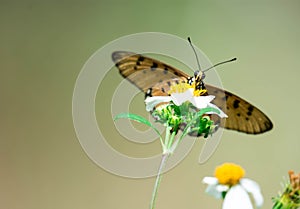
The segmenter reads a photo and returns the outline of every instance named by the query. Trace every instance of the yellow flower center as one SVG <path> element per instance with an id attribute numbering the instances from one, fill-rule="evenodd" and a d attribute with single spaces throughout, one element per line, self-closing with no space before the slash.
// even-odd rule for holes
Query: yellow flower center
<path id="1" fill-rule="evenodd" d="M 173 85 L 171 86 L 169 92 L 168 90 L 168 94 L 177 93 L 183 93 L 189 89 L 191 88 L 194 89 L 193 94 L 195 96 L 199 96 L 204 95 L 207 91 L 206 89 L 196 90 L 195 91 L 196 87 L 194 82 L 192 85 L 190 85 L 187 83 L 178 83 L 180 84 Z"/>
<path id="2" fill-rule="evenodd" d="M 245 175 L 245 171 L 244 170 L 241 166 L 231 163 L 225 163 L 220 166 L 218 166 L 215 170 L 215 176 L 218 180 L 220 184 L 232 186 L 238 183 L 241 178 Z"/>
<path id="3" fill-rule="evenodd" d="M 188 84 L 186 83 L 178 83 L 180 84 L 172 85 L 171 84 L 170 91 L 169 89 L 168 94 L 177 93 L 182 93 L 184 92 L 190 88 L 192 87 Z"/>

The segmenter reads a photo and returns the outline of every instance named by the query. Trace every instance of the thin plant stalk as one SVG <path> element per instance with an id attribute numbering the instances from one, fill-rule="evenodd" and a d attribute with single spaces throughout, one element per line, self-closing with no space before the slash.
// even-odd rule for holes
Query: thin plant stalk
<path id="1" fill-rule="evenodd" d="M 150 209 L 154 209 L 155 207 L 156 200 L 158 192 L 158 190 L 162 177 L 162 173 L 165 166 L 168 158 L 170 154 L 171 153 L 166 153 L 162 155 L 162 159 L 160 165 L 156 179 L 156 180 L 153 191 L 152 195 L 152 199 L 150 205 Z"/>

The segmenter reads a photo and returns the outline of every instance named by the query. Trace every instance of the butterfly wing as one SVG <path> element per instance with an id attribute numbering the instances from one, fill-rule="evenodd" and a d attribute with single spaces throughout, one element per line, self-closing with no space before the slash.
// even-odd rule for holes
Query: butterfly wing
<path id="1" fill-rule="evenodd" d="M 250 134 L 257 134 L 262 133 L 268 131 L 272 129 L 273 125 L 271 121 L 264 113 L 254 106 L 248 102 L 241 98 L 236 95 L 224 90 L 210 85 L 206 85 L 206 89 L 208 90 L 208 94 L 214 95 L 217 97 L 211 102 L 220 107 L 228 116 L 227 120 L 221 118 L 215 119 L 220 126 L 225 128 L 242 132 Z"/>
<path id="2" fill-rule="evenodd" d="M 112 58 L 118 68 L 121 75 L 132 83 L 136 86 L 146 94 L 146 96 L 159 96 L 168 95 L 168 91 L 173 82 L 180 82 L 185 80 L 188 76 L 187 74 L 157 60 L 143 56 L 142 55 L 129 52 L 121 51 L 117 51 L 112 54 Z"/>
<path id="3" fill-rule="evenodd" d="M 118 68 L 121 75 L 132 83 L 145 93 L 146 96 L 166 96 L 169 89 L 173 82 L 187 82 L 188 75 L 183 72 L 172 67 L 157 60 L 133 53 L 124 51 L 117 51 L 112 54 L 112 58 Z M 225 128 L 251 134 L 257 134 L 265 132 L 272 129 L 273 125 L 269 118 L 260 110 L 243 99 L 225 90 L 207 84 L 204 86 L 208 89 L 208 94 L 217 96 L 212 102 L 225 112 L 229 117 L 226 119 L 221 119 L 216 115 L 212 115 L 212 118 L 215 122 L 215 124 Z"/>

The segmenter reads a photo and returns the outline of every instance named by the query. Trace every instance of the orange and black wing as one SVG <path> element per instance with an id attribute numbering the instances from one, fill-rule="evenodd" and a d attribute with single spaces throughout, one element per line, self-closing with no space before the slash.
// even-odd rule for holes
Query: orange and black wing
<path id="1" fill-rule="evenodd" d="M 183 72 L 172 67 L 157 60 L 143 56 L 143 55 L 122 51 L 117 51 L 112 54 L 112 58 L 119 71 L 122 76 L 128 80 L 146 94 L 146 96 L 163 96 L 168 95 L 169 87 L 175 82 L 179 82 L 186 81 L 188 75 Z"/>
<path id="2" fill-rule="evenodd" d="M 141 90 L 148 96 L 167 96 L 170 87 L 173 83 L 186 82 L 188 77 L 188 75 L 181 71 L 171 66 L 154 59 L 146 57 L 142 55 L 123 51 L 117 51 L 112 54 L 112 58 L 118 68 L 121 75 L 127 79 Z M 216 97 L 212 102 L 225 112 L 229 117 L 225 119 L 222 119 L 215 115 L 212 115 L 213 119 L 217 125 L 219 125 L 224 128 L 238 131 L 250 134 L 257 134 L 265 132 L 272 129 L 273 125 L 269 118 L 260 110 L 245 100 L 227 91 L 210 85 L 205 85 L 209 95 L 213 95 Z"/>
<path id="3" fill-rule="evenodd" d="M 270 119 L 260 110 L 256 107 L 245 100 L 236 95 L 224 90 L 210 85 L 206 85 L 207 91 L 208 89 L 208 94 L 217 96 L 212 102 L 223 110 L 228 116 L 228 118 L 224 119 L 219 118 L 220 122 L 219 121 L 220 126 L 224 127 L 224 128 L 238 131 L 250 134 L 258 134 L 263 133 L 272 129 L 273 125 Z"/>

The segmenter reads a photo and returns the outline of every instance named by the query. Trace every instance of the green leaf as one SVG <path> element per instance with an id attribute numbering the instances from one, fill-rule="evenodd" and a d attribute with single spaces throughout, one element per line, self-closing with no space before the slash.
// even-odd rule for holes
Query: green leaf
<path id="1" fill-rule="evenodd" d="M 129 119 L 139 122 L 151 127 L 153 126 L 148 120 L 141 116 L 135 114 L 127 113 L 121 113 L 119 114 L 114 117 L 114 121 L 118 120 L 119 119 L 127 119 L 125 118 Z"/>
<path id="2" fill-rule="evenodd" d="M 162 138 L 158 130 L 154 127 L 152 123 L 143 117 L 135 114 L 127 113 L 121 113 L 119 114 L 114 117 L 114 121 L 118 120 L 119 119 L 130 119 L 135 121 L 146 125 L 150 127 L 157 133 L 160 138 L 161 142 L 162 140 Z"/>
<path id="3" fill-rule="evenodd" d="M 220 114 L 220 111 L 217 109 L 212 107 L 209 107 L 201 109 L 198 113 L 197 111 L 197 117 L 200 117 L 204 114 L 208 112 L 214 112 L 218 114 Z"/>

